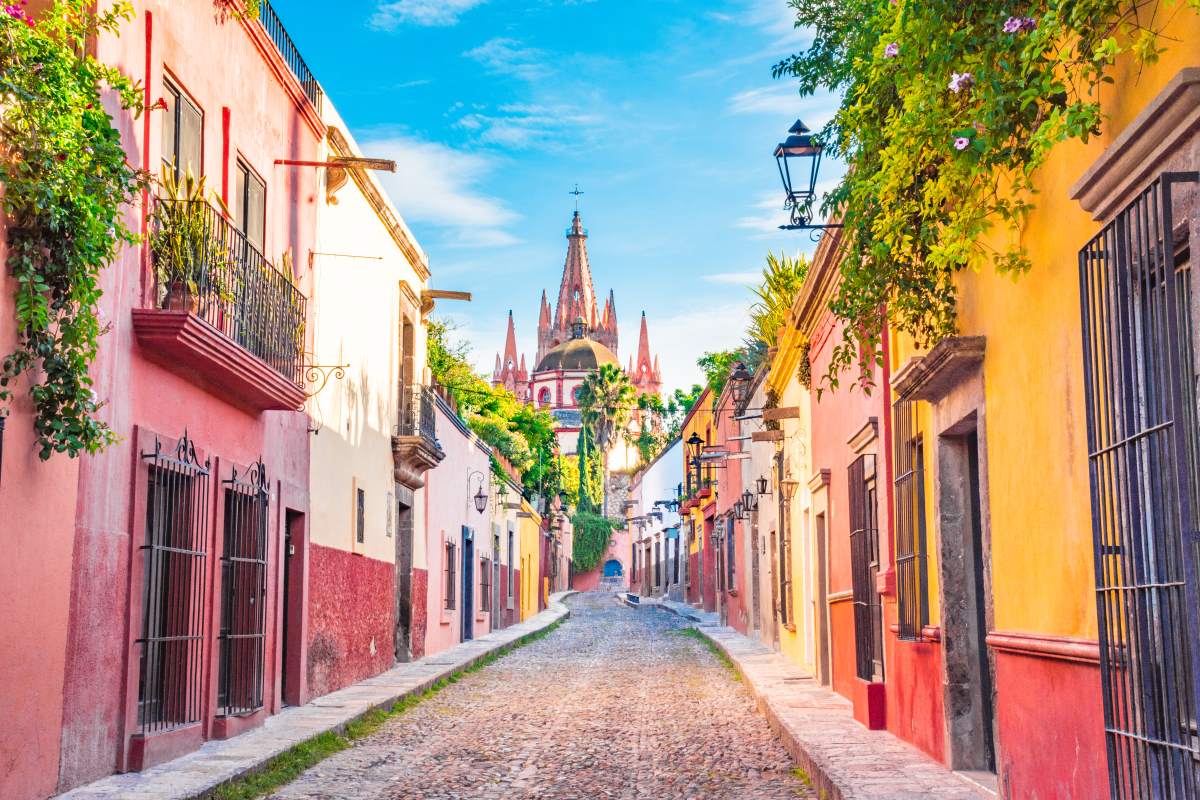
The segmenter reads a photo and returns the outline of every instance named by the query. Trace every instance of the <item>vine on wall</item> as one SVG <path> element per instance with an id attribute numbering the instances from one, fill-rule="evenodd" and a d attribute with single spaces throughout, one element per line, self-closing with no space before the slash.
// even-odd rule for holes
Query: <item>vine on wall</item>
<path id="1" fill-rule="evenodd" d="M 1034 175 L 1055 145 L 1070 138 L 1086 141 L 1102 128 L 1099 88 L 1113 80 L 1105 72 L 1123 52 L 1143 63 L 1153 62 L 1163 50 L 1177 15 L 1200 11 L 1199 0 L 985 0 L 790 0 L 800 25 L 815 31 L 811 48 L 776 65 L 773 75 L 797 77 L 802 95 L 828 90 L 842 94 L 840 108 L 818 136 L 828 152 L 849 165 L 847 177 L 824 198 L 823 212 L 842 217 L 841 283 L 830 309 L 848 323 L 825 378 L 834 387 L 840 372 L 856 364 L 862 381 L 882 359 L 880 347 L 883 326 L 890 323 L 925 347 L 956 331 L 954 274 L 991 263 L 1000 272 L 1016 276 L 1030 269 L 1030 258 L 1018 238 L 1023 219 L 1033 207 Z M 1008 233 L 997 250 L 984 241 L 996 224 Z"/>
<path id="2" fill-rule="evenodd" d="M 101 33 L 115 33 L 132 15 L 131 5 L 119 1 L 96 13 L 90 0 L 58 0 L 44 16 L 31 20 L 20 5 L 0 5 L 0 174 L 8 248 L 6 262 L 13 288 L 17 344 L 0 365 L 0 402 L 6 415 L 18 378 L 29 380 L 38 453 L 44 461 L 56 452 L 73 456 L 96 452 L 115 441 L 116 435 L 96 415 L 102 404 L 93 391 L 89 368 L 96 356 L 99 337 L 109 329 L 98 313 L 100 271 L 112 264 L 122 246 L 138 239 L 125 223 L 122 210 L 145 184 L 145 176 L 129 166 L 117 131 L 101 102 L 101 92 L 111 89 L 122 107 L 140 115 L 143 105 L 141 87 L 88 54 L 88 41 Z"/>

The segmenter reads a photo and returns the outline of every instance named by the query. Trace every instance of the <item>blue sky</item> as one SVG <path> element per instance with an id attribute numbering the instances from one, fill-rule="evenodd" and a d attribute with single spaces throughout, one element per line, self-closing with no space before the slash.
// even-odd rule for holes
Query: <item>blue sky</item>
<path id="1" fill-rule="evenodd" d="M 751 282 L 769 251 L 812 250 L 806 235 L 778 230 L 782 194 L 770 150 L 798 115 L 815 128 L 833 113 L 829 98 L 800 98 L 791 83 L 770 78 L 771 64 L 806 44 L 784 0 L 355 0 L 337 5 L 281 4 L 281 15 L 305 57 L 369 156 L 397 159 L 398 174 L 384 176 L 388 191 L 430 256 L 434 288 L 472 290 L 474 303 L 441 306 L 473 346 L 479 368 L 490 372 L 510 307 L 515 312 L 519 344 L 532 361 L 541 289 L 553 295 L 562 269 L 575 182 L 585 191 L 581 204 L 598 295 L 615 289 L 624 363 L 635 344 L 640 313 L 648 314 L 652 347 L 661 355 L 666 384 L 672 388 L 699 380 L 695 360 L 702 352 L 736 345 L 742 335 Z"/>

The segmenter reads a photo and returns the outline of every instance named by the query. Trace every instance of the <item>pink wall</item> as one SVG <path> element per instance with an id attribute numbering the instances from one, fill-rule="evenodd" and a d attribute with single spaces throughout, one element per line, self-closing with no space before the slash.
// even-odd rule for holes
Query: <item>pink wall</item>
<path id="1" fill-rule="evenodd" d="M 490 461 L 488 453 L 457 417 L 439 402 L 437 421 L 437 436 L 447 456 L 429 475 L 425 488 L 426 528 L 426 548 L 428 563 L 427 627 L 424 653 L 431 655 L 458 644 L 461 634 L 460 611 L 462 607 L 462 527 L 474 528 L 477 545 L 482 545 L 490 536 L 490 508 L 481 514 L 475 508 L 472 497 L 483 480 L 485 493 L 491 485 Z M 455 609 L 448 611 L 444 607 L 445 540 L 456 543 L 456 587 Z M 482 635 L 489 630 L 487 621 L 475 623 L 475 635 Z M 478 610 L 478 569 L 476 565 L 474 601 Z M 477 548 L 475 559 L 477 565 L 479 556 Z"/>
<path id="2" fill-rule="evenodd" d="M 266 714 L 279 708 L 278 638 L 283 624 L 279 601 L 284 510 L 307 511 L 307 417 L 295 412 L 257 412 L 235 405 L 237 398 L 192 382 L 151 362 L 134 337 L 129 310 L 152 305 L 153 283 L 144 252 L 130 248 L 117 266 L 104 272 L 104 311 L 112 326 L 93 370 L 98 395 L 108 403 L 104 415 L 123 440 L 106 454 L 81 461 L 76 519 L 71 619 L 63 716 L 60 788 L 67 788 L 119 769 L 125 761 L 136 718 L 138 620 L 131 613 L 131 558 L 137 558 L 141 523 L 132 507 L 134 481 L 145 468 L 135 446 L 137 429 L 160 433 L 167 448 L 186 430 L 198 447 L 215 459 L 214 492 L 233 464 L 247 465 L 262 457 L 273 492 L 270 505 L 267 652 L 275 655 L 265 667 Z M 220 190 L 240 154 L 267 183 L 267 258 L 281 268 L 283 252 L 290 251 L 301 290 L 310 294 L 307 266 L 315 231 L 316 170 L 275 167 L 275 158 L 315 159 L 321 134 L 293 98 L 296 85 L 273 50 L 264 51 L 239 21 L 216 21 L 210 0 L 184 0 L 172 3 L 138 2 L 136 16 L 118 39 L 106 38 L 99 43 L 99 57 L 147 85 L 149 103 L 161 97 L 163 76 L 168 70 L 204 111 L 203 165 L 211 188 Z M 115 114 L 132 163 L 158 173 L 163 112 L 154 110 L 135 122 L 127 113 Z M 215 734 L 211 707 L 202 733 Z M 210 585 L 208 599 L 213 604 L 217 587 Z"/>
<path id="3" fill-rule="evenodd" d="M 21 800 L 48 796 L 57 785 L 62 698 L 68 624 L 75 501 L 79 463 L 59 455 L 44 463 L 35 454 L 28 383 L 15 386 L 16 397 L 6 424 L 3 463 L 0 467 L 0 536 L 4 543 L 4 556 L 0 561 L 0 579 L 6 610 L 0 617 L 0 706 L 4 711 L 0 734 L 0 797 Z M 0 320 L 11 321 L 14 317 L 11 279 L 7 269 L 0 268 Z M 12 324 L 0 324 L 0 354 L 11 353 L 16 337 Z M 7 236 L 0 222 L 0 265 L 5 262 Z"/>
<path id="4" fill-rule="evenodd" d="M 833 594 L 852 590 L 851 550 L 849 508 L 848 468 L 859 457 L 846 442 L 874 417 L 878 423 L 879 439 L 865 450 L 876 455 L 877 510 L 882 566 L 890 563 L 890 516 L 886 444 L 882 438 L 884 414 L 889 412 L 886 402 L 887 393 L 880 368 L 874 368 L 874 390 L 869 394 L 855 384 L 851 375 L 845 375 L 837 390 L 818 392 L 820 385 L 815 380 L 811 395 L 812 471 L 830 470 L 826 523 L 829 576 L 828 591 Z M 833 689 L 848 697 L 855 696 L 855 636 L 853 606 L 849 600 L 833 604 L 830 610 Z M 841 341 L 842 327 L 827 313 L 814 333 L 810 353 L 812 375 L 821 377 L 827 373 L 832 349 Z M 890 648 L 891 636 L 884 630 L 885 649 Z M 889 683 L 899 676 L 886 675 L 884 681 Z M 792 544 L 797 545 L 797 533 L 792 531 Z M 798 476 L 804 481 L 810 476 Z"/>
<path id="5" fill-rule="evenodd" d="M 728 566 L 726 562 L 730 552 L 729 543 L 722 542 L 721 560 L 725 574 L 722 580 L 725 587 L 721 600 L 724 605 L 728 624 L 745 635 L 750 627 L 750 615 L 748 609 L 749 590 L 747 576 L 750 572 L 749 565 L 741 562 L 741 557 L 744 552 L 742 537 L 749 535 L 748 527 L 742 520 L 734 518 L 734 577 L 732 585 L 728 585 Z M 743 441 L 733 438 L 741 435 L 740 423 L 735 420 L 736 412 L 732 400 L 732 393 L 727 391 L 719 399 L 715 414 L 715 446 L 730 453 L 741 453 Z M 739 502 L 744 489 L 742 471 L 744 460 L 726 459 L 722 470 L 718 470 L 719 480 L 716 503 L 717 516 L 731 512 L 735 504 Z M 724 530 L 729 531 L 727 522 Z"/>

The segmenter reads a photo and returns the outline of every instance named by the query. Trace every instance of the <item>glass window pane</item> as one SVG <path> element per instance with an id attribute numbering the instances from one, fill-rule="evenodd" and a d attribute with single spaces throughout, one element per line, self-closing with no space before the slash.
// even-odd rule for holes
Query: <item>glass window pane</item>
<path id="1" fill-rule="evenodd" d="M 194 175 L 202 175 L 203 167 L 201 158 L 203 129 L 201 112 L 185 98 L 180 95 L 179 100 L 179 152 L 178 156 L 181 173 L 190 169 Z"/>
<path id="2" fill-rule="evenodd" d="M 262 253 L 264 247 L 265 221 L 265 185 L 254 173 L 248 173 L 246 195 L 246 214 L 244 231 L 249 241 Z"/>
<path id="3" fill-rule="evenodd" d="M 176 137 L 179 100 L 179 93 L 169 84 L 164 84 L 164 99 L 167 105 L 166 111 L 162 113 L 162 158 L 165 165 L 173 168 L 177 162 L 177 144 Z"/>

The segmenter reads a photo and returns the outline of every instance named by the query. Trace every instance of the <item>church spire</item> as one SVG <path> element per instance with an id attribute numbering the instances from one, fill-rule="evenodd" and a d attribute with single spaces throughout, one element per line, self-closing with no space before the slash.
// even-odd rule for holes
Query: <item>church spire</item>
<path id="1" fill-rule="evenodd" d="M 598 320 L 598 311 L 589 261 L 586 247 L 587 231 L 583 226 L 577 210 L 573 217 L 571 227 L 567 232 L 568 248 L 558 298 L 555 316 L 555 327 L 567 328 L 577 317 L 582 317 L 593 327 Z"/>
<path id="2" fill-rule="evenodd" d="M 525 369 L 523 355 L 518 357 L 513 313 L 510 308 L 508 315 L 505 347 L 503 356 L 497 355 L 497 361 L 492 383 L 496 387 L 502 387 L 514 393 L 520 401 L 527 400 L 528 392 L 527 375 Z"/>
<path id="3" fill-rule="evenodd" d="M 644 310 L 641 317 L 638 348 L 636 358 L 633 364 L 630 375 L 631 380 L 640 391 L 650 394 L 658 394 L 661 387 L 661 377 L 658 366 L 657 358 L 651 356 L 646 315 Z"/>

